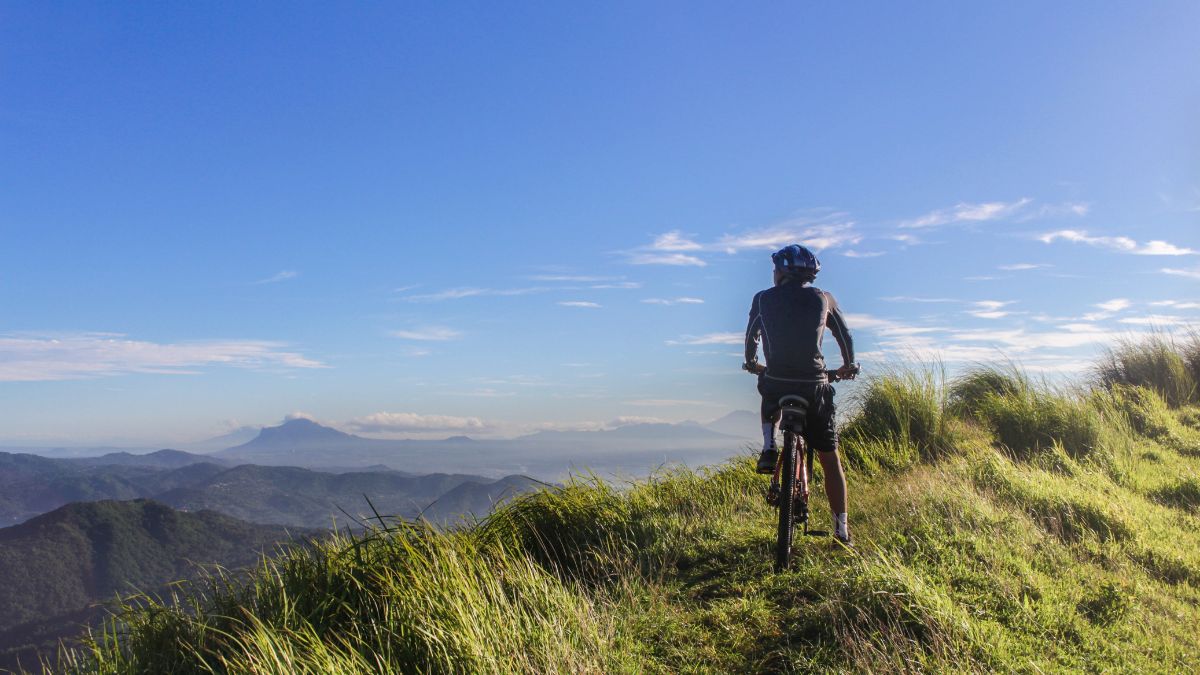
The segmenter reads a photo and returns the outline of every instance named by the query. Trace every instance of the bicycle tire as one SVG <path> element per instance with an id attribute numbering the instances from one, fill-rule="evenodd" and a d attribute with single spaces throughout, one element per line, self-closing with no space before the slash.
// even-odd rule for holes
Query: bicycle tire
<path id="1" fill-rule="evenodd" d="M 791 563 L 794 528 L 794 505 L 797 486 L 796 471 L 797 450 L 793 434 L 785 431 L 783 455 L 781 459 L 780 494 L 778 502 L 778 533 L 776 545 L 775 571 L 780 572 L 787 569 Z"/>

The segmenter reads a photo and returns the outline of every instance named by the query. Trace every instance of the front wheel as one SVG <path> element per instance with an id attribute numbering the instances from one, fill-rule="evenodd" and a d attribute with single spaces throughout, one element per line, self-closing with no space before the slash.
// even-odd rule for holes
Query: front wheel
<path id="1" fill-rule="evenodd" d="M 780 478 L 780 496 L 778 500 L 778 531 L 775 561 L 775 571 L 779 572 L 788 568 L 791 560 L 794 528 L 794 509 L 797 486 L 796 473 L 796 454 L 795 442 L 791 434 L 785 434 Z"/>

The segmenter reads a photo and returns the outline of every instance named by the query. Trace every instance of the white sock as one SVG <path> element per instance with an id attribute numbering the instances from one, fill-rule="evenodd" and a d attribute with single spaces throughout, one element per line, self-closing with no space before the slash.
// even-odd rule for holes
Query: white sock
<path id="1" fill-rule="evenodd" d="M 843 512 L 833 515 L 833 522 L 835 533 L 839 536 L 844 537 L 848 535 L 848 514 Z"/>
<path id="2" fill-rule="evenodd" d="M 763 443 L 764 441 L 763 450 L 765 451 L 776 447 L 775 444 L 775 427 L 773 422 L 762 422 Z"/>

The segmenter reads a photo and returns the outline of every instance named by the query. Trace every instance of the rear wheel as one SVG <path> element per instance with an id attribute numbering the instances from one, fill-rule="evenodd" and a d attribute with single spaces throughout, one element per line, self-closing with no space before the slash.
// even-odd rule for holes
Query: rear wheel
<path id="1" fill-rule="evenodd" d="M 779 516 L 775 563 L 775 571 L 779 572 L 788 568 L 791 560 L 794 528 L 794 508 L 797 489 L 796 470 L 797 454 L 793 435 L 788 431 L 784 436 L 783 454 L 781 458 L 780 495 L 778 502 L 778 516 Z"/>

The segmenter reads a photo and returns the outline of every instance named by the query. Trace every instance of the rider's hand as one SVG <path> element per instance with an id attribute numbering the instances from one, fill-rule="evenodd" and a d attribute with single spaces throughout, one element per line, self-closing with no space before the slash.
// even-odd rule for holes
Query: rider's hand
<path id="1" fill-rule="evenodd" d="M 754 362 L 752 363 L 744 363 L 742 367 L 745 370 L 753 374 L 761 374 L 766 371 L 766 367 L 758 362 Z"/>
<path id="2" fill-rule="evenodd" d="M 859 366 L 856 364 L 844 364 L 837 370 L 838 378 L 842 380 L 851 380 L 855 378 L 859 371 Z"/>

